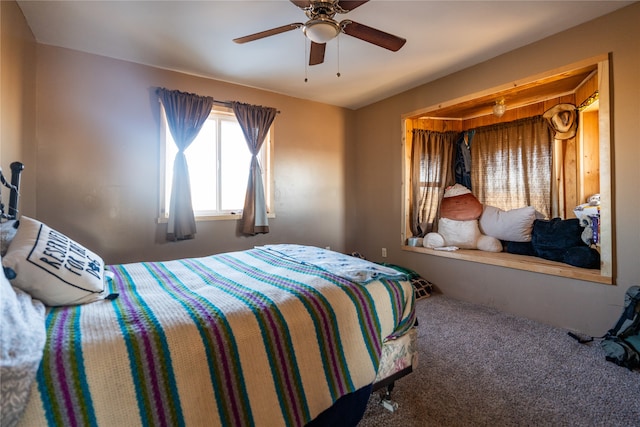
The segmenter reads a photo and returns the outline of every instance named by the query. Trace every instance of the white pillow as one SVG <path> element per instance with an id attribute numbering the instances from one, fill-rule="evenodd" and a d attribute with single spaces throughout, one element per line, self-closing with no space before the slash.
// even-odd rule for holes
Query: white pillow
<path id="1" fill-rule="evenodd" d="M 101 257 L 59 232 L 36 220 L 22 216 L 18 230 L 3 260 L 3 266 L 9 269 L 7 275 L 12 285 L 28 293 L 48 306 L 74 305 L 91 302 L 104 298 L 104 263 Z"/>
<path id="2" fill-rule="evenodd" d="M 456 246 L 460 248 L 473 249 L 477 249 L 477 242 L 481 235 L 478 225 L 478 220 L 473 220 L 463 221 L 441 218 L 438 223 L 438 233 L 441 234 L 445 241 L 446 246 Z"/>
<path id="3" fill-rule="evenodd" d="M 482 235 L 478 240 L 477 245 L 477 249 L 488 252 L 502 252 L 503 248 L 502 243 L 497 239 L 493 237 L 485 235 Z"/>
<path id="4" fill-rule="evenodd" d="M 535 208 L 531 206 L 505 211 L 496 207 L 485 205 L 483 212 L 479 220 L 480 229 L 483 234 L 494 237 L 501 240 L 516 242 L 527 242 L 531 241 L 533 223 L 536 218 L 536 213 Z"/>
<path id="5" fill-rule="evenodd" d="M 423 246 L 427 248 L 433 248 L 446 246 L 445 243 L 444 239 L 441 234 L 440 234 L 436 232 L 430 232 L 424 237 L 423 242 Z"/>

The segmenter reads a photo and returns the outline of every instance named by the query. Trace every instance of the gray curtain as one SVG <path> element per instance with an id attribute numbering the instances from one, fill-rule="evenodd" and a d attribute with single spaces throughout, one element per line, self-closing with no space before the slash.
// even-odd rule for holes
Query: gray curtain
<path id="1" fill-rule="evenodd" d="M 241 127 L 249 149 L 252 155 L 242 220 L 242 234 L 253 235 L 260 233 L 268 233 L 269 229 L 261 168 L 258 161 L 257 156 L 268 133 L 271 125 L 277 113 L 276 108 L 257 106 L 233 102 L 232 107 L 236 117 Z"/>
<path id="2" fill-rule="evenodd" d="M 439 213 L 439 206 L 446 187 L 455 183 L 453 167 L 452 165 L 456 142 L 459 136 L 459 132 L 439 132 L 421 129 L 414 129 L 412 133 L 411 176 L 412 187 L 410 220 L 411 224 L 411 230 L 414 236 L 423 236 L 429 232 L 437 230 L 437 220 Z"/>
<path id="3" fill-rule="evenodd" d="M 195 238 L 196 224 L 192 204 L 189 173 L 186 158 L 184 152 L 194 140 L 210 114 L 213 104 L 213 98 L 162 88 L 158 88 L 157 93 L 164 107 L 170 131 L 178 149 L 174 162 L 173 176 L 167 232 L 167 239 L 172 241 L 190 239 Z"/>

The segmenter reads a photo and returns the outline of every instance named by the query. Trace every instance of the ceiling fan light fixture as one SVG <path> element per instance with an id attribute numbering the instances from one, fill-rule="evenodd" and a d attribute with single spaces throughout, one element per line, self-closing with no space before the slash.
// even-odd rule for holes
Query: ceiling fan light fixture
<path id="1" fill-rule="evenodd" d="M 338 23 L 330 19 L 322 18 L 309 20 L 303 27 L 303 33 L 312 41 L 319 44 L 324 44 L 337 36 L 340 32 L 340 27 Z"/>

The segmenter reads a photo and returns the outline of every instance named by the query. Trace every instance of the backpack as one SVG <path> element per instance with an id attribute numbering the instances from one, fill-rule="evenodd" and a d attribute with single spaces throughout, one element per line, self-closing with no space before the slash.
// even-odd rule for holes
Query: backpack
<path id="1" fill-rule="evenodd" d="M 640 368 L 640 286 L 631 286 L 625 293 L 624 311 L 615 326 L 606 333 L 601 342 L 601 347 L 605 350 L 606 360 L 629 369 Z"/>

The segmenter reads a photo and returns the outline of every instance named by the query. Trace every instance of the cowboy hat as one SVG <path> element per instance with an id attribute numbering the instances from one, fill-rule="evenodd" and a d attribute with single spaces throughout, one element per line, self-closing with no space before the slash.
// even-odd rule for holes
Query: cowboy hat
<path id="1" fill-rule="evenodd" d="M 577 127 L 577 117 L 575 105 L 564 103 L 562 104 L 558 104 L 546 111 L 543 116 L 548 122 L 550 126 L 555 133 L 555 139 L 563 140 L 571 138 L 575 136 Z"/>

